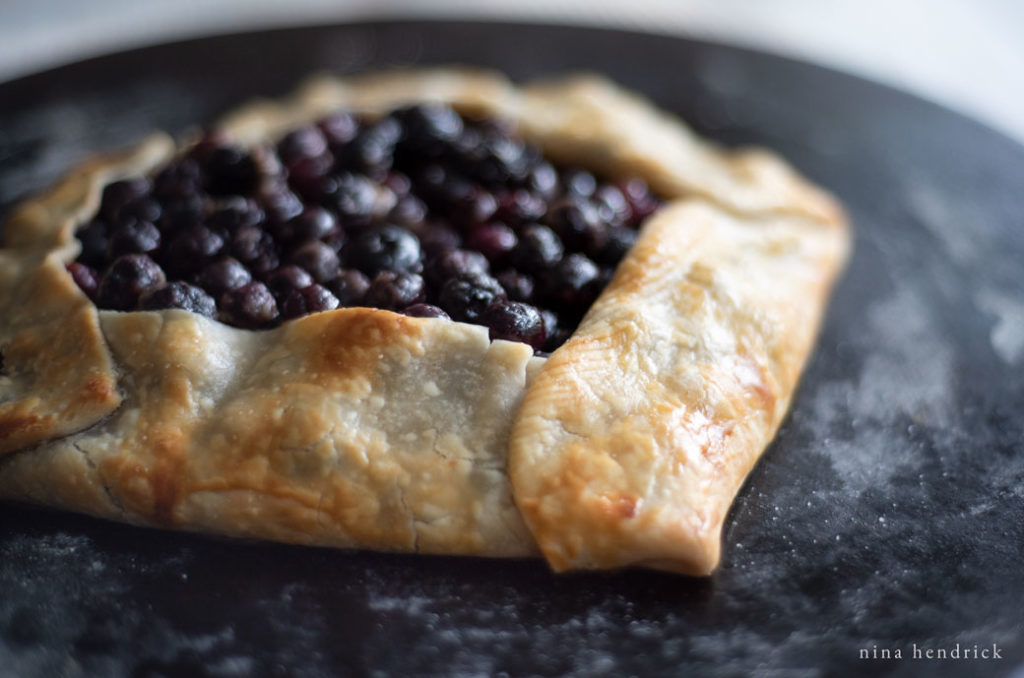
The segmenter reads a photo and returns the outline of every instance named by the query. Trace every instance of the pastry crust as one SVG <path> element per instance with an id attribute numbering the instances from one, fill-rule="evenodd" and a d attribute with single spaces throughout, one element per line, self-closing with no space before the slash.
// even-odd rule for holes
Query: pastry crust
<path id="1" fill-rule="evenodd" d="M 848 233 L 838 204 L 768 152 L 721 152 L 654 107 L 594 75 L 517 87 L 494 73 L 440 68 L 345 79 L 317 78 L 289 101 L 254 103 L 223 119 L 221 129 L 243 143 L 265 141 L 338 108 L 380 112 L 409 101 L 442 100 L 467 113 L 509 118 L 550 157 L 614 175 L 638 173 L 670 201 L 644 225 L 640 239 L 571 339 L 545 362 L 523 344 L 489 340 L 484 327 L 355 307 L 307 316 L 266 332 L 248 332 L 181 311 L 119 313 L 95 310 L 62 267 L 79 253 L 73 228 L 95 211 L 103 184 L 157 168 L 172 152 L 168 140 L 156 136 L 131 153 L 93 162 L 13 214 L 0 255 L 0 301 L 10 319 L 0 331 L 5 370 L 0 380 L 0 497 L 34 501 L 135 523 L 312 544 L 437 553 L 524 557 L 542 551 L 556 569 L 639 564 L 704 575 L 717 564 L 720 531 L 729 503 L 784 415 L 847 247 Z"/>

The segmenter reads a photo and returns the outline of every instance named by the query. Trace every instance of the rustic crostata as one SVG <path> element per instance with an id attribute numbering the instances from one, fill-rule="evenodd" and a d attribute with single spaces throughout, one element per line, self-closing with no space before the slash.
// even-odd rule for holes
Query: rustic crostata
<path id="1" fill-rule="evenodd" d="M 679 121 L 600 77 L 581 76 L 516 86 L 497 74 L 457 68 L 316 79 L 289 100 L 248 105 L 184 144 L 158 134 L 123 154 L 94 159 L 12 213 L 0 252 L 0 496 L 138 524 L 298 543 L 422 553 L 517 557 L 543 555 L 555 570 L 639 565 L 696 575 L 709 574 L 719 562 L 721 531 L 731 502 L 787 410 L 848 246 L 848 228 L 836 202 L 767 151 L 723 151 L 699 139 Z"/>

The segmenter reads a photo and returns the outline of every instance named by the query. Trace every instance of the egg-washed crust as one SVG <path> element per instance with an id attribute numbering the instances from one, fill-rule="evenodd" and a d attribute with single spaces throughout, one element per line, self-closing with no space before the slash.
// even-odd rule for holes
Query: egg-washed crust
<path id="1" fill-rule="evenodd" d="M 300 543 L 394 551 L 501 556 L 545 555 L 555 569 L 643 565 L 702 575 L 717 566 L 721 529 L 729 504 L 784 415 L 848 246 L 848 230 L 838 204 L 767 151 L 724 152 L 697 138 L 680 122 L 596 75 L 515 86 L 495 73 L 463 69 L 437 69 L 313 80 L 289 100 L 253 103 L 223 119 L 219 128 L 241 143 L 265 142 L 340 107 L 373 113 L 424 100 L 447 102 L 465 114 L 508 118 L 550 158 L 614 176 L 637 174 L 668 202 L 643 225 L 639 240 L 570 340 L 545 361 L 524 344 L 489 340 L 483 327 L 357 307 L 310 315 L 262 333 L 236 329 L 184 311 L 130 312 L 97 311 L 63 269 L 80 251 L 73 230 L 95 212 L 104 184 L 156 169 L 175 152 L 167 137 L 154 136 L 129 153 L 93 160 L 11 215 L 0 256 L 0 304 L 7 319 L 0 330 L 0 495 L 134 523 Z"/>

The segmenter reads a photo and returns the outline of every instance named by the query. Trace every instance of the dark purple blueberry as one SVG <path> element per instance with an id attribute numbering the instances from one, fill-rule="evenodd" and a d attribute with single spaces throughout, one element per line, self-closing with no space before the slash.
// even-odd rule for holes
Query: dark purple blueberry
<path id="1" fill-rule="evenodd" d="M 279 263 L 279 254 L 273 238 L 270 234 L 256 227 L 242 227 L 232 234 L 226 248 L 228 253 L 241 262 L 256 276 L 261 276 L 278 267 Z"/>
<path id="2" fill-rule="evenodd" d="M 478 227 L 468 234 L 466 238 L 466 248 L 477 251 L 484 255 L 492 265 L 498 266 L 507 260 L 510 254 L 517 244 L 518 239 L 514 231 L 506 225 L 496 222 Z"/>
<path id="3" fill-rule="evenodd" d="M 306 241 L 323 239 L 340 231 L 337 219 L 332 213 L 322 207 L 314 206 L 308 206 L 301 213 L 276 229 L 275 233 L 279 235 L 279 239 L 285 242 L 301 243 Z"/>
<path id="4" fill-rule="evenodd" d="M 266 285 L 277 298 L 283 298 L 293 291 L 300 290 L 312 285 L 316 282 L 307 271 L 295 265 L 285 265 L 271 272 L 265 278 Z"/>
<path id="5" fill-rule="evenodd" d="M 547 204 L 540 196 L 525 189 L 502 189 L 497 192 L 498 207 L 496 218 L 510 224 L 517 225 L 536 221 L 542 218 L 547 210 Z"/>
<path id="6" fill-rule="evenodd" d="M 324 154 L 328 149 L 328 142 L 321 128 L 311 125 L 287 133 L 277 144 L 277 154 L 286 165 L 297 159 L 316 157 Z"/>
<path id="7" fill-rule="evenodd" d="M 542 276 L 540 293 L 546 302 L 557 309 L 575 312 L 582 315 L 594 300 L 599 291 L 598 286 L 600 272 L 598 266 L 582 254 L 574 253 L 568 255 Z"/>
<path id="8" fill-rule="evenodd" d="M 99 278 L 97 272 L 91 267 L 82 263 L 76 262 L 66 264 L 66 268 L 79 288 L 91 299 L 95 299 L 99 283 Z"/>
<path id="9" fill-rule="evenodd" d="M 586 171 L 578 169 L 571 169 L 563 172 L 561 178 L 564 191 L 572 196 L 577 197 L 588 198 L 593 194 L 597 187 L 597 182 L 594 176 L 590 173 Z"/>
<path id="10" fill-rule="evenodd" d="M 623 226 L 609 227 L 604 243 L 598 248 L 590 248 L 587 253 L 598 263 L 613 266 L 619 263 L 635 243 L 638 237 L 638 232 L 631 228 Z"/>
<path id="11" fill-rule="evenodd" d="M 324 182 L 323 193 L 320 199 L 323 205 L 338 214 L 340 223 L 345 229 L 360 229 L 369 226 L 373 221 L 382 217 L 393 208 L 396 201 L 393 193 L 388 189 L 379 185 L 366 176 L 359 174 L 343 173 L 329 178 Z"/>
<path id="12" fill-rule="evenodd" d="M 411 194 L 399 197 L 395 205 L 387 215 L 387 220 L 398 225 L 407 226 L 415 226 L 421 224 L 425 219 L 427 215 L 427 208 L 424 202 L 414 195 Z"/>
<path id="13" fill-rule="evenodd" d="M 566 199 L 551 206 L 544 222 L 557 234 L 568 252 L 581 252 L 588 249 L 593 250 L 599 249 L 607 236 L 607 226 L 602 222 L 600 213 L 590 201 L 581 199 Z"/>
<path id="14" fill-rule="evenodd" d="M 489 262 L 481 253 L 469 250 L 457 249 L 445 252 L 440 255 L 429 260 L 426 270 L 426 276 L 429 283 L 438 288 L 452 278 L 476 275 L 487 275 L 490 269 Z"/>
<path id="15" fill-rule="evenodd" d="M 99 268 L 105 265 L 107 260 L 108 226 L 103 221 L 94 220 L 80 227 L 75 234 L 81 245 L 81 251 L 77 260 L 92 267 Z"/>
<path id="16" fill-rule="evenodd" d="M 592 201 L 598 212 L 599 219 L 605 223 L 613 225 L 621 225 L 627 223 L 632 215 L 632 209 L 621 191 L 612 184 L 603 184 L 598 187 L 593 196 Z"/>
<path id="17" fill-rule="evenodd" d="M 269 181 L 280 181 L 284 179 L 284 167 L 279 157 L 271 148 L 258 146 L 251 149 L 251 155 L 262 183 Z"/>
<path id="18" fill-rule="evenodd" d="M 164 234 L 172 234 L 182 229 L 203 222 L 206 203 L 204 194 L 191 194 L 169 199 L 164 202 L 161 217 L 157 225 Z"/>
<path id="19" fill-rule="evenodd" d="M 508 298 L 517 301 L 528 302 L 532 300 L 534 289 L 534 281 L 530 276 L 520 273 L 513 269 L 508 269 L 495 276 L 505 290 Z"/>
<path id="20" fill-rule="evenodd" d="M 563 246 L 557 235 L 548 227 L 538 224 L 527 225 L 520 233 L 517 247 L 511 252 L 511 259 L 516 268 L 524 272 L 531 273 L 540 271 L 549 268 L 562 259 L 564 252 Z"/>
<path id="21" fill-rule="evenodd" d="M 630 224 L 636 226 L 659 207 L 660 202 L 651 192 L 646 182 L 636 176 L 618 181 L 617 186 L 630 207 Z"/>
<path id="22" fill-rule="evenodd" d="M 282 179 L 268 180 L 263 181 L 257 191 L 257 199 L 269 219 L 276 223 L 283 223 L 293 218 L 302 212 L 304 206 L 298 195 L 292 191 L 286 181 Z"/>
<path id="23" fill-rule="evenodd" d="M 411 317 L 430 318 L 437 318 L 450 319 L 450 316 L 440 308 L 431 304 L 421 303 L 417 303 L 409 306 L 402 310 L 403 314 Z"/>
<path id="24" fill-rule="evenodd" d="M 296 158 L 287 166 L 289 187 L 308 200 L 321 200 L 333 184 L 330 180 L 329 173 L 334 163 L 334 158 L 329 152 L 317 156 Z"/>
<path id="25" fill-rule="evenodd" d="M 155 224 L 161 217 L 163 209 L 158 201 L 148 197 L 143 197 L 131 201 L 120 207 L 110 219 L 111 226 L 125 225 L 137 221 L 147 221 Z"/>
<path id="26" fill-rule="evenodd" d="M 404 197 L 410 193 L 412 187 L 411 180 L 407 175 L 401 172 L 393 171 L 388 173 L 387 177 L 380 183 L 391 190 L 398 198 Z"/>
<path id="27" fill-rule="evenodd" d="M 112 263 L 100 281 L 97 292 L 97 304 L 102 308 L 125 311 L 134 309 L 140 296 L 150 289 L 165 282 L 166 278 L 164 272 L 149 256 L 142 254 L 130 254 L 120 257 Z"/>
<path id="28" fill-rule="evenodd" d="M 141 295 L 139 299 L 139 309 L 146 310 L 181 309 L 212 318 L 216 317 L 216 304 L 213 298 L 202 289 L 182 281 L 173 281 L 150 289 Z"/>
<path id="29" fill-rule="evenodd" d="M 338 160 L 341 167 L 368 175 L 378 179 L 383 179 L 392 167 L 394 150 L 402 132 L 400 123 L 391 116 L 385 116 L 357 133 L 355 137 L 340 150 Z"/>
<path id="30" fill-rule="evenodd" d="M 363 299 L 363 304 L 372 307 L 391 310 L 400 310 L 410 305 L 422 302 L 425 297 L 425 286 L 423 278 L 417 274 L 395 271 L 382 271 L 374 277 Z"/>
<path id="31" fill-rule="evenodd" d="M 553 166 L 549 163 L 544 161 L 540 161 L 531 168 L 528 178 L 528 184 L 529 188 L 542 198 L 549 199 L 555 195 L 558 187 L 558 177 L 557 172 Z"/>
<path id="32" fill-rule="evenodd" d="M 354 138 L 358 132 L 360 126 L 354 116 L 347 112 L 337 112 L 320 120 L 317 125 L 325 137 L 329 145 L 336 148 L 346 144 Z"/>
<path id="33" fill-rule="evenodd" d="M 340 272 L 340 261 L 337 253 L 331 246 L 319 241 L 308 241 L 293 251 L 288 258 L 289 262 L 304 269 L 310 273 L 316 282 L 324 283 L 332 279 Z"/>
<path id="34" fill-rule="evenodd" d="M 415 273 L 422 271 L 422 254 L 419 240 L 408 230 L 398 226 L 387 224 L 372 228 L 358 235 L 352 242 L 347 251 L 347 266 L 361 270 L 371 277 L 384 270 L 391 270 Z"/>
<path id="35" fill-rule="evenodd" d="M 214 211 L 207 217 L 206 223 L 208 227 L 222 235 L 232 233 L 243 227 L 258 226 L 264 222 L 265 218 L 264 212 L 254 200 L 241 197 L 233 197 L 220 200 Z"/>
<path id="36" fill-rule="evenodd" d="M 363 299 L 370 285 L 370 281 L 365 274 L 357 270 L 347 269 L 342 271 L 325 285 L 339 300 L 341 306 L 346 307 L 363 305 Z"/>
<path id="37" fill-rule="evenodd" d="M 199 269 L 220 253 L 224 247 L 225 242 L 223 237 L 205 226 L 199 225 L 194 225 L 180 232 L 171 238 L 161 253 L 161 260 L 165 267 L 177 277 L 186 275 Z"/>
<path id="38" fill-rule="evenodd" d="M 497 300 L 505 299 L 505 292 L 498 281 L 487 275 L 476 274 L 464 276 L 448 280 L 441 289 L 438 299 L 438 305 L 454 319 L 467 322 L 477 322 L 488 307 Z"/>
<path id="39" fill-rule="evenodd" d="M 523 143 L 519 139 L 496 135 L 488 135 L 483 146 L 483 156 L 475 168 L 473 175 L 484 184 L 491 185 L 503 185 L 515 181 L 520 181 L 526 178 L 530 169 L 530 161 Z"/>
<path id="40" fill-rule="evenodd" d="M 256 329 L 270 326 L 278 320 L 279 313 L 276 301 L 268 288 L 262 282 L 254 281 L 244 286 L 226 293 L 221 298 L 219 304 L 223 318 L 228 324 L 243 328 Z"/>
<path id="41" fill-rule="evenodd" d="M 420 241 L 422 250 L 427 256 L 437 256 L 443 253 L 460 247 L 462 243 L 462 237 L 455 229 L 443 223 L 435 221 L 430 221 L 414 225 L 411 229 Z"/>
<path id="42" fill-rule="evenodd" d="M 186 158 L 171 163 L 158 173 L 153 182 L 153 195 L 164 204 L 199 194 L 201 191 L 202 175 L 198 164 L 194 159 Z"/>
<path id="43" fill-rule="evenodd" d="M 528 344 L 536 350 L 541 348 L 546 338 L 544 322 L 540 313 L 536 308 L 528 304 L 514 301 L 502 300 L 493 303 L 486 309 L 480 319 L 482 323 L 489 328 L 489 332 L 491 340 L 500 339 L 522 342 Z"/>
<path id="44" fill-rule="evenodd" d="M 99 211 L 99 215 L 112 224 L 123 207 L 134 201 L 146 196 L 152 188 L 150 181 L 144 178 L 136 178 L 125 180 L 117 181 L 107 185 L 103 190 Z"/>
<path id="45" fill-rule="evenodd" d="M 402 149 L 437 157 L 440 153 L 463 132 L 463 119 L 447 105 L 428 103 L 400 109 L 393 114 L 400 123 L 404 131 L 400 144 Z"/>
<path id="46" fill-rule="evenodd" d="M 223 257 L 204 267 L 196 274 L 195 281 L 198 285 L 216 298 L 220 297 L 224 293 L 248 284 L 252 279 L 250 272 L 237 260 L 231 257 Z"/>
<path id="47" fill-rule="evenodd" d="M 471 183 L 453 178 L 445 188 L 444 200 L 446 204 L 445 211 L 452 223 L 463 228 L 472 227 L 486 222 L 493 218 L 498 208 L 497 200 L 492 193 Z"/>
<path id="48" fill-rule="evenodd" d="M 161 233 L 153 223 L 146 221 L 137 221 L 133 220 L 111 229 L 109 236 L 107 255 L 111 261 L 122 255 L 139 253 L 144 254 L 151 253 L 158 249 L 161 243 Z"/>
<path id="49" fill-rule="evenodd" d="M 291 319 L 319 312 L 332 310 L 339 307 L 339 301 L 335 295 L 319 284 L 312 284 L 304 288 L 290 291 L 283 299 L 281 303 L 281 316 L 285 319 Z"/>
<path id="50" fill-rule="evenodd" d="M 247 195 L 253 192 L 256 187 L 258 172 L 256 164 L 250 155 L 242 149 L 234 146 L 216 146 L 201 156 L 200 162 L 205 178 L 205 185 L 209 193 L 217 196 L 228 195 Z"/>

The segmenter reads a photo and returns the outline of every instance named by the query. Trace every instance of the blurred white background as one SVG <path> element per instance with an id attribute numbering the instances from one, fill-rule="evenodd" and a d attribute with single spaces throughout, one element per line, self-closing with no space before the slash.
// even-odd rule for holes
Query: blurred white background
<path id="1" fill-rule="evenodd" d="M 834 67 L 902 88 L 966 113 L 1024 142 L 1024 2 L 1013 0 L 569 0 L 193 0 L 0 0 L 0 81 L 77 59 L 151 43 L 224 32 L 361 18 L 427 16 L 473 18 L 500 18 L 612 26 L 690 36 L 766 50 Z"/>

